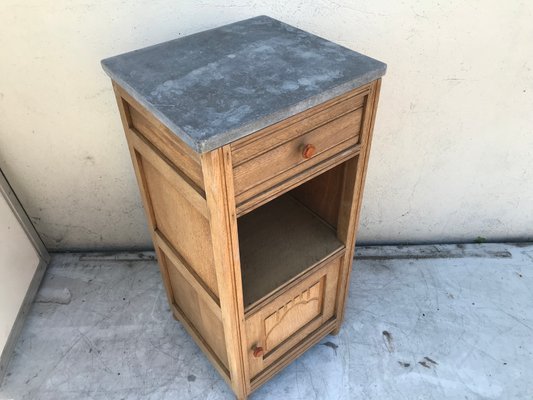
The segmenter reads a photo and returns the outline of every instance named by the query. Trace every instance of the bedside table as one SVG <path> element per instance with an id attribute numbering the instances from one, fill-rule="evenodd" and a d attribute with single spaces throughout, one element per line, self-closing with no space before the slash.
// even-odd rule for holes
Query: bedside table
<path id="1" fill-rule="evenodd" d="M 261 16 L 103 60 L 101 65 L 111 77 L 168 299 L 174 317 L 179 320 L 240 399 L 246 399 L 249 394 L 326 335 L 339 332 L 345 306 L 365 176 L 378 97 L 385 64 L 268 17 Z"/>

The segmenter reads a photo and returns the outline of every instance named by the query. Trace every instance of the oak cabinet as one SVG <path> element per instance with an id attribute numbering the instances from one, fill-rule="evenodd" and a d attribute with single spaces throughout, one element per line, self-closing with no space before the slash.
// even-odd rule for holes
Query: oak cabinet
<path id="1" fill-rule="evenodd" d="M 111 77 L 170 306 L 176 316 L 230 386 L 241 400 L 324 336 L 340 330 L 354 252 L 354 244 L 373 127 L 384 64 L 267 17 L 258 17 L 105 60 L 102 65 Z"/>

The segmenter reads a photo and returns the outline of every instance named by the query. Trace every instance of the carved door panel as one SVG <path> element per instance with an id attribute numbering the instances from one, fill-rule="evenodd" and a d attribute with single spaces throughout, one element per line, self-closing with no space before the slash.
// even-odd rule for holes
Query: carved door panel
<path id="1" fill-rule="evenodd" d="M 304 278 L 289 289 L 246 319 L 246 329 L 248 344 L 248 353 L 250 369 L 250 376 L 253 377 L 278 359 L 294 346 L 334 317 L 339 271 L 342 260 L 341 256 L 324 265 L 309 276 Z"/>

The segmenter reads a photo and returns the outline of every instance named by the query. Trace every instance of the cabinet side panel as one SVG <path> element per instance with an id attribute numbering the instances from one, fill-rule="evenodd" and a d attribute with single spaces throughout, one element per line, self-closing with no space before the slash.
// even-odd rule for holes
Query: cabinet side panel
<path id="1" fill-rule="evenodd" d="M 162 261 L 168 270 L 174 299 L 176 305 L 187 318 L 197 331 L 203 342 L 207 344 L 208 351 L 212 352 L 216 359 L 223 364 L 225 368 L 229 365 L 225 345 L 225 337 L 220 315 L 216 315 L 205 302 L 196 290 L 191 286 L 180 272 L 177 266 L 172 263 L 165 254 Z"/>
<path id="2" fill-rule="evenodd" d="M 150 197 L 154 215 L 156 229 L 168 242 L 172 247 L 200 278 L 207 288 L 218 297 L 218 288 L 214 266 L 209 221 L 190 203 L 184 197 L 166 178 L 155 166 L 143 158 L 143 171 L 146 178 L 147 191 Z"/>
<path id="3" fill-rule="evenodd" d="M 181 153 L 168 148 L 176 145 L 162 140 L 160 134 L 165 128 L 141 109 L 134 109 L 135 101 L 114 84 L 115 93 L 124 129 L 156 252 L 167 297 L 174 316 L 194 339 L 228 384 L 232 384 L 229 358 L 226 350 L 227 336 L 224 329 L 219 297 L 219 287 L 215 270 L 208 209 L 203 186 L 203 173 L 198 180 L 193 175 L 185 172 L 198 169 L 194 164 L 199 164 L 199 155 L 194 153 L 184 162 L 194 167 L 188 169 L 183 167 L 183 163 L 177 161 L 176 154 Z M 180 155 L 187 156 L 188 151 L 186 148 Z"/>

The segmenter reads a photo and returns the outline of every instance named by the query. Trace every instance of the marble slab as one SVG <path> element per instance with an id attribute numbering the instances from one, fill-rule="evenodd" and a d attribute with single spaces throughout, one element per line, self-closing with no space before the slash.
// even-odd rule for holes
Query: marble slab
<path id="1" fill-rule="evenodd" d="M 102 60 L 102 65 L 107 74 L 168 127 L 194 150 L 201 153 L 220 147 L 288 117 L 379 78 L 385 74 L 386 64 L 266 16 L 260 16 Z"/>

